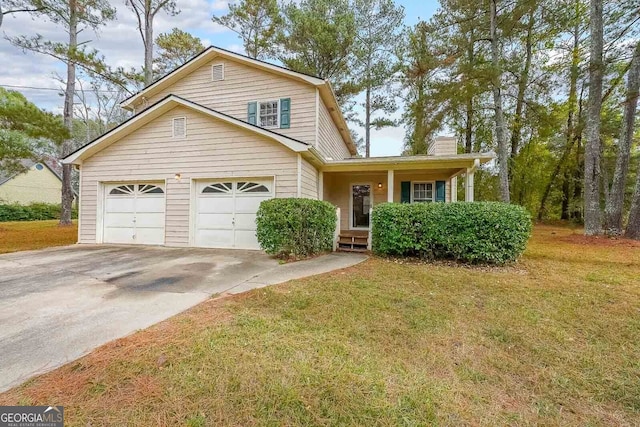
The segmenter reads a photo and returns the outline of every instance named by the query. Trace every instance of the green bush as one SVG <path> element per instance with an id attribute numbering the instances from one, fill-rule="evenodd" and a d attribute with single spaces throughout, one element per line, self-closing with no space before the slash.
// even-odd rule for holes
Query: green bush
<path id="1" fill-rule="evenodd" d="M 372 221 L 372 237 L 373 251 L 378 254 L 400 256 L 415 256 L 432 259 L 452 259 L 474 264 L 503 264 L 517 259 L 524 251 L 531 232 L 531 216 L 523 207 L 495 202 L 477 202 L 471 203 L 461 202 L 459 203 L 425 203 L 407 204 L 387 203 L 374 206 Z"/>
<path id="2" fill-rule="evenodd" d="M 0 205 L 0 222 L 15 221 L 28 221 L 47 220 L 60 219 L 61 205 L 58 204 L 34 203 L 29 205 L 11 204 Z M 77 209 L 72 209 L 72 218 L 77 219 Z"/>
<path id="3" fill-rule="evenodd" d="M 261 246 L 267 253 L 281 257 L 305 257 L 319 253 L 332 250 L 334 232 L 336 225 L 336 218 L 335 207 L 328 202 L 299 198 L 278 198 L 262 201 L 257 214 L 257 237 Z"/>

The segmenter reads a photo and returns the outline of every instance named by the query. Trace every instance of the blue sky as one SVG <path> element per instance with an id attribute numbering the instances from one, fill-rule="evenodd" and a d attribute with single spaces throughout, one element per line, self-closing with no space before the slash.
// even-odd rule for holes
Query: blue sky
<path id="1" fill-rule="evenodd" d="M 23 88 L 13 88 L 21 91 L 31 100 L 41 107 L 57 112 L 62 111 L 62 99 L 57 91 L 61 85 L 55 78 L 55 74 L 62 74 L 64 70 L 57 61 L 43 56 L 24 52 L 12 46 L 5 39 L 0 39 L 0 85 L 20 86 Z M 224 14 L 227 9 L 228 0 L 176 0 L 181 13 L 174 17 L 158 14 L 154 27 L 156 34 L 178 27 L 201 38 L 206 45 L 211 44 L 243 53 L 241 41 L 234 33 L 213 23 L 209 18 L 214 14 Z M 111 66 L 140 66 L 143 61 L 143 50 L 142 43 L 137 32 L 135 18 L 124 6 L 124 0 L 112 3 L 118 8 L 117 21 L 107 24 L 97 35 L 91 34 L 92 44 L 104 55 Z M 38 33 L 51 40 L 64 39 L 65 34 L 53 24 L 42 19 L 34 20 L 26 15 L 6 18 L 1 29 L 6 35 L 33 34 Z M 399 155 L 403 147 L 404 129 L 400 126 L 372 132 L 372 156 Z M 422 0 L 396 0 L 397 4 L 404 6 L 406 14 L 405 25 L 413 25 L 420 19 L 428 19 L 438 7 L 438 1 Z M 24 86 L 50 89 L 29 89 Z"/>

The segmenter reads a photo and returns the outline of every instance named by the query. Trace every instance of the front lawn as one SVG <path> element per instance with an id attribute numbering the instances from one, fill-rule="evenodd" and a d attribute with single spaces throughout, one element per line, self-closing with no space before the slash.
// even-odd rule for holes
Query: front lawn
<path id="1" fill-rule="evenodd" d="M 152 328 L 103 346 L 88 356 L 0 396 L 0 404 L 64 405 L 67 425 L 189 425 L 363 425 L 640 425 L 640 246 L 632 242 L 582 239 L 567 228 L 538 226 L 522 263 L 504 268 L 470 268 L 440 264 L 408 264 L 375 258 L 349 269 L 221 299 L 213 299 Z"/>
<path id="2" fill-rule="evenodd" d="M 45 221 L 5 222 L 0 222 L 0 254 L 5 253 L 46 248 L 47 247 L 69 245 L 77 242 L 77 223 L 75 220 L 73 226 L 65 227 L 58 227 L 59 220 L 47 220 Z"/>

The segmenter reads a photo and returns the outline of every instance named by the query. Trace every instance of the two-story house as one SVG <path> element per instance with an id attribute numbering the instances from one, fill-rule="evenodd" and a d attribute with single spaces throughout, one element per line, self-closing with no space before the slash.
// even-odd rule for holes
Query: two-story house
<path id="1" fill-rule="evenodd" d="M 430 155 L 359 158 L 346 123 L 329 83 L 324 80 L 211 46 L 188 62 L 123 102 L 121 106 L 133 112 L 132 118 L 71 154 L 64 161 L 78 166 L 80 172 L 79 243 L 113 243 L 257 249 L 255 215 L 261 201 L 276 197 L 302 197 L 329 201 L 338 207 L 341 235 L 354 239 L 370 228 L 370 207 L 381 202 L 443 202 L 456 201 L 456 178 L 465 174 L 466 200 L 473 200 L 473 174 L 476 167 L 492 158 L 491 154 L 456 154 L 455 142 L 440 141 L 430 149 Z"/>

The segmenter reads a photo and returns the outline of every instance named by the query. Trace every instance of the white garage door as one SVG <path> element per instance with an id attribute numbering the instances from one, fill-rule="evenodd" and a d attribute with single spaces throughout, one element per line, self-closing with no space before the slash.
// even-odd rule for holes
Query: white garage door
<path id="1" fill-rule="evenodd" d="M 260 249 L 256 236 L 256 214 L 261 202 L 273 197 L 273 180 L 247 180 L 236 181 L 226 180 L 197 182 L 196 191 L 195 245 L 201 247 L 251 249 Z"/>
<path id="2" fill-rule="evenodd" d="M 164 241 L 165 211 L 165 195 L 162 183 L 133 183 L 105 185 L 104 224 L 103 242 L 108 243 L 162 245 Z"/>

